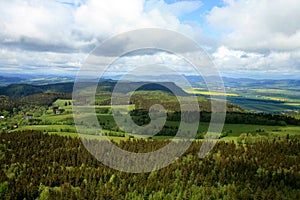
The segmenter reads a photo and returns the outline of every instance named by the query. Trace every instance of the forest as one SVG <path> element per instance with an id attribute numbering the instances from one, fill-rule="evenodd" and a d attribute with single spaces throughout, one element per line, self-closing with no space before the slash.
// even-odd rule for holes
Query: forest
<path id="1" fill-rule="evenodd" d="M 275 140 L 242 145 L 238 145 L 233 142 L 218 142 L 213 151 L 203 159 L 199 159 L 198 154 L 202 141 L 194 141 L 186 153 L 172 164 L 157 171 L 137 174 L 118 171 L 105 166 L 94 158 L 84 147 L 80 139 L 46 134 L 36 131 L 23 131 L 0 135 L 1 142 L 0 149 L 1 168 L 0 173 L 0 199 L 7 199 L 145 199 L 300 199 L 300 176 L 299 172 L 300 154 L 300 141 L 296 139 L 283 138 Z M 134 152 L 149 152 L 167 144 L 169 140 L 155 140 L 131 139 L 114 144 L 123 149 Z"/>

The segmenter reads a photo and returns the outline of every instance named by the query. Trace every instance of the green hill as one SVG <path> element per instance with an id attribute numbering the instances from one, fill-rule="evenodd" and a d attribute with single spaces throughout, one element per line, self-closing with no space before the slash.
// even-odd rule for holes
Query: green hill
<path id="1" fill-rule="evenodd" d="M 40 85 L 20 84 L 13 84 L 3 87 L 0 88 L 0 95 L 4 95 L 9 97 L 13 99 L 17 99 L 25 97 L 31 95 L 35 94 L 48 93 L 54 93 L 58 92 L 63 93 L 72 93 L 73 89 L 73 83 L 59 83 L 57 84 Z"/>
<path id="2" fill-rule="evenodd" d="M 9 97 L 13 99 L 16 99 L 24 97 L 35 94 L 44 93 L 57 93 L 55 92 L 64 93 L 73 93 L 73 88 L 74 82 L 70 82 L 68 83 L 61 83 L 42 85 L 18 84 L 12 84 L 4 87 L 0 87 L 0 95 L 4 95 Z M 142 82 L 119 82 L 118 85 L 118 92 L 124 93 L 131 92 L 134 88 L 138 87 L 137 90 L 158 90 L 168 92 L 172 92 L 177 95 L 184 96 L 189 95 L 186 93 L 179 87 L 175 84 L 171 82 L 152 83 Z M 113 81 L 105 81 L 99 83 L 97 91 L 107 91 L 112 92 L 117 82 Z M 95 83 L 83 82 L 79 86 L 86 87 L 90 86 Z M 144 86 L 137 87 L 142 84 Z"/>

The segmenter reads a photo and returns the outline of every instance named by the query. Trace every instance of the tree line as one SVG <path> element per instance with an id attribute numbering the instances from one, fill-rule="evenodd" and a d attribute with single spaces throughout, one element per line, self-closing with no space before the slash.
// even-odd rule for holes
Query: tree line
<path id="1" fill-rule="evenodd" d="M 56 92 L 54 93 L 43 93 L 35 94 L 27 96 L 21 98 L 13 99 L 6 96 L 0 95 L 0 112 L 4 112 L 5 111 L 11 114 L 13 114 L 14 110 L 24 110 L 24 108 L 32 106 L 43 106 L 48 107 L 52 106 L 52 103 L 56 101 L 58 99 L 72 99 L 72 94 L 70 93 L 66 93 Z"/>
<path id="2" fill-rule="evenodd" d="M 225 123 L 230 124 L 244 124 L 265 125 L 279 126 L 294 125 L 300 125 L 300 120 L 295 118 L 291 116 L 274 114 L 260 113 L 256 113 L 234 112 L 227 112 L 226 114 Z M 210 122 L 211 118 L 211 112 L 207 112 L 204 111 L 200 112 L 200 121 L 203 122 Z M 181 116 L 181 112 L 174 112 L 172 113 L 168 113 L 168 120 L 173 121 L 180 121 Z"/>

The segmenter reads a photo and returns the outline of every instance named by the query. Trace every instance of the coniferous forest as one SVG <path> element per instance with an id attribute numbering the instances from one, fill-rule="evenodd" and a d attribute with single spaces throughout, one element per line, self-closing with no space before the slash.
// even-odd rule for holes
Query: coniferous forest
<path id="1" fill-rule="evenodd" d="M 133 174 L 118 171 L 105 166 L 94 158 L 84 147 L 79 138 L 64 137 L 57 135 L 51 135 L 29 130 L 0 135 L 0 157 L 1 161 L 0 182 L 0 199 L 300 199 L 300 143 L 299 139 L 281 138 L 248 144 L 236 144 L 232 142 L 218 142 L 214 149 L 203 159 L 198 158 L 198 154 L 202 141 L 194 141 L 187 152 L 175 162 L 167 167 L 150 173 Z M 146 152 L 155 150 L 167 144 L 169 140 L 155 140 L 131 139 L 116 143 L 120 148 L 134 152 Z"/>

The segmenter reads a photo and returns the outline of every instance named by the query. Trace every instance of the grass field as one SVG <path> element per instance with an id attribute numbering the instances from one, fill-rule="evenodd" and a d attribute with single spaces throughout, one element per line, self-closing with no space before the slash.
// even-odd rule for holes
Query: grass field
<path id="1" fill-rule="evenodd" d="M 69 125 L 36 125 L 32 126 L 25 126 L 14 130 L 14 131 L 29 130 L 36 130 L 44 132 L 44 133 L 61 135 L 62 136 L 77 137 L 81 137 L 87 139 L 95 139 L 102 140 L 104 139 L 103 136 L 94 135 L 84 134 L 78 134 L 75 126 Z M 107 136 L 107 138 L 116 142 L 120 142 L 121 140 L 125 140 L 129 139 L 129 135 L 125 133 L 125 137 L 109 136 Z M 108 132 L 110 131 L 105 131 Z"/>
<path id="2" fill-rule="evenodd" d="M 62 114 L 54 114 L 52 109 L 47 110 L 39 119 L 41 119 L 43 123 L 49 125 L 33 125 L 19 126 L 19 128 L 14 130 L 38 130 L 46 133 L 64 135 L 62 136 L 78 137 L 77 131 L 73 120 L 72 107 L 69 103 L 70 100 L 65 100 L 59 99 L 53 104 L 65 110 Z M 232 140 L 236 141 L 239 136 L 243 133 L 251 133 L 253 136 L 258 135 L 284 137 L 288 134 L 293 137 L 293 136 L 297 137 L 300 136 L 300 127 L 294 126 L 266 126 L 260 125 L 238 124 L 225 124 L 223 129 L 223 133 L 227 133 L 229 135 L 221 139 L 225 141 Z M 110 113 L 104 114 L 97 114 L 98 119 L 100 123 L 104 123 L 109 124 L 109 127 L 117 127 L 110 110 Z M 205 123 L 201 122 L 198 128 L 198 133 L 205 134 L 208 129 L 209 123 Z M 108 136 L 108 138 L 113 140 L 117 142 L 119 141 L 128 139 L 130 134 L 128 133 L 123 137 Z M 165 124 L 172 127 L 178 127 L 180 122 L 169 121 Z M 96 110 L 102 109 L 111 110 L 111 106 L 95 106 Z M 167 136 L 154 136 L 153 139 L 169 139 L 174 138 Z M 92 115 L 88 113 L 81 115 L 83 121 L 87 120 L 90 116 Z M 102 138 L 99 136 L 95 136 L 86 134 L 82 137 L 100 139 Z M 93 110 L 93 107 L 86 106 L 84 110 L 89 109 Z M 103 133 L 108 133 L 112 130 L 103 130 Z M 134 109 L 134 105 L 130 105 L 129 109 L 131 110 Z M 188 130 L 193 131 L 192 127 L 189 127 Z M 136 138 L 140 137 L 137 135 L 133 135 Z M 300 118 L 300 115 L 295 116 Z"/>
<path id="3" fill-rule="evenodd" d="M 288 134 L 293 137 L 300 136 L 300 127 L 294 126 L 265 126 L 259 125 L 237 124 L 225 124 L 224 127 L 223 132 L 227 132 L 228 136 L 220 139 L 226 141 L 231 140 L 235 140 L 243 133 L 250 133 L 255 136 L 256 135 L 274 136 L 279 137 L 284 137 Z M 56 134 L 65 136 L 78 137 L 78 135 L 75 126 L 69 125 L 36 125 L 32 126 L 27 126 L 16 129 L 19 130 L 37 130 L 51 134 Z M 200 123 L 199 127 L 198 132 L 204 133 L 208 130 L 209 123 Z M 125 137 L 120 137 L 108 136 L 108 138 L 116 141 L 125 140 L 129 138 L 129 134 L 125 134 Z M 170 139 L 174 137 L 168 136 L 154 136 L 153 139 Z M 85 135 L 81 134 L 82 137 L 88 138 L 99 139 L 99 136 Z M 178 122 L 167 122 L 168 125 L 178 125 Z M 134 134 L 135 138 L 139 138 L 137 134 Z"/>

